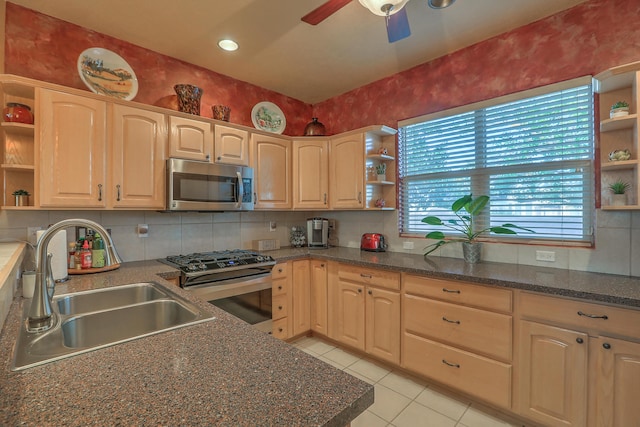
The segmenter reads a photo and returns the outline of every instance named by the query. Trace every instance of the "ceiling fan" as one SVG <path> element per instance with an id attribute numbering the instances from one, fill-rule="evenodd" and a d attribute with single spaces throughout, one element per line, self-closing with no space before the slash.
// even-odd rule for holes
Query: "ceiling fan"
<path id="1" fill-rule="evenodd" d="M 408 19 L 404 6 L 410 0 L 357 0 L 374 14 L 385 17 L 389 44 L 410 36 L 411 34 Z M 316 25 L 323 21 L 353 0 L 329 0 L 300 19 L 310 25 Z M 440 9 L 448 7 L 456 1 L 454 0 L 428 0 L 429 6 L 434 9 Z"/>

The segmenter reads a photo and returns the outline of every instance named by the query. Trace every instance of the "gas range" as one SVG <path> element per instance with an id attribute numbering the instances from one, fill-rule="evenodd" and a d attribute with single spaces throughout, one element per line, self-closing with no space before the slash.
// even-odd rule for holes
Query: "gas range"
<path id="1" fill-rule="evenodd" d="M 181 286 L 185 287 L 206 282 L 214 282 L 269 273 L 276 262 L 271 256 L 248 250 L 232 250 L 205 252 L 182 255 L 168 256 L 160 261 L 181 271 Z"/>

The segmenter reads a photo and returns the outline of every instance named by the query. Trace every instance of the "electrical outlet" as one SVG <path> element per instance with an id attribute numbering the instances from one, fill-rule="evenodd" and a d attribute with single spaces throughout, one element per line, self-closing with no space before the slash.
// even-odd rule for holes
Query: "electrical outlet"
<path id="1" fill-rule="evenodd" d="M 269 224 L 269 231 L 271 232 L 275 232 L 277 227 L 277 223 L 274 221 L 270 221 Z"/>
<path id="2" fill-rule="evenodd" d="M 27 240 L 28 242 L 33 244 L 37 244 L 37 231 L 42 229 L 42 227 L 38 226 L 35 226 L 31 227 L 27 227 Z"/>
<path id="3" fill-rule="evenodd" d="M 149 229 L 149 228 L 148 224 L 138 224 L 137 227 L 137 231 L 138 237 L 148 237 Z"/>
<path id="4" fill-rule="evenodd" d="M 414 242 L 409 241 L 405 241 L 404 243 L 403 241 L 403 248 L 406 249 L 414 249 Z"/>
<path id="5" fill-rule="evenodd" d="M 536 259 L 537 261 L 550 262 L 555 262 L 555 252 L 553 251 L 542 251 L 538 250 L 537 252 L 536 250 Z"/>

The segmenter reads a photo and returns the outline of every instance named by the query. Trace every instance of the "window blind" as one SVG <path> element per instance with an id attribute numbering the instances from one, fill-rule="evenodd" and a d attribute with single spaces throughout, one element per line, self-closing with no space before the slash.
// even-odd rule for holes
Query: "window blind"
<path id="1" fill-rule="evenodd" d="M 402 233 L 426 233 L 433 230 L 445 230 L 420 222 L 425 216 L 436 215 L 445 220 L 455 218 L 450 208 L 455 200 L 467 194 L 490 196 L 490 202 L 484 210 L 479 225 L 490 226 L 512 223 L 534 230 L 535 234 L 521 234 L 507 239 L 537 239 L 574 242 L 591 242 L 594 204 L 593 171 L 594 132 L 592 80 L 581 79 L 579 84 L 558 90 L 555 84 L 546 93 L 536 88 L 535 95 L 487 105 L 468 111 L 457 110 L 449 115 L 440 113 L 435 118 L 401 124 L 399 136 L 399 226 Z"/>

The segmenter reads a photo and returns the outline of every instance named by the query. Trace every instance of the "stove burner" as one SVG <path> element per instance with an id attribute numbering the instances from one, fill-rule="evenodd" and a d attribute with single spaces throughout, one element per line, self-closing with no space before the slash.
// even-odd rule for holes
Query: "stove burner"
<path id="1" fill-rule="evenodd" d="M 261 254 L 253 251 L 236 249 L 237 250 L 215 251 L 211 252 L 195 253 L 184 255 L 168 256 L 163 262 L 178 268 L 185 273 L 205 272 L 222 271 L 232 269 L 250 268 L 259 264 L 272 265 L 276 263 L 271 256 Z"/>

